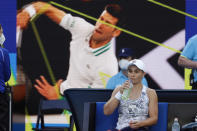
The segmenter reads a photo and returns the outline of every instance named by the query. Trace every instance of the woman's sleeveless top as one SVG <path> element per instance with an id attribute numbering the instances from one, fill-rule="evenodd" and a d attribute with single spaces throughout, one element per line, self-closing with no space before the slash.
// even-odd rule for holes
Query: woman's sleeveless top
<path id="1" fill-rule="evenodd" d="M 146 120 L 148 117 L 148 110 L 149 100 L 146 90 L 147 92 L 147 87 L 145 86 L 143 86 L 140 97 L 134 100 L 129 99 L 125 100 L 121 99 L 120 101 L 119 110 L 119 116 L 116 129 L 120 130 L 121 129 L 125 127 L 129 126 L 130 121 L 139 121 Z"/>

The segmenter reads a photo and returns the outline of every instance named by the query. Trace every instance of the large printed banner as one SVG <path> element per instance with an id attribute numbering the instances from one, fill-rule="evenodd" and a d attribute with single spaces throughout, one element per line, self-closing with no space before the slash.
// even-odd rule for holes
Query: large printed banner
<path id="1" fill-rule="evenodd" d="M 155 4 L 146 0 L 126 0 L 122 3 L 126 11 L 125 17 L 127 17 L 126 25 L 124 28 L 126 32 L 122 31 L 122 34 L 117 38 L 113 44 L 115 56 L 120 48 L 132 48 L 135 52 L 136 56 L 144 61 L 147 66 L 147 73 L 146 77 L 150 88 L 159 89 L 185 89 L 184 76 L 184 69 L 177 65 L 177 60 L 180 54 L 176 52 L 183 49 L 188 38 L 197 33 L 197 20 L 191 17 L 180 14 L 177 10 L 182 11 L 197 16 L 197 0 L 173 0 L 169 1 L 163 0 L 154 0 L 161 3 L 160 5 Z M 20 58 L 20 65 L 23 69 L 22 79 L 27 80 L 26 91 L 27 110 L 29 114 L 36 114 L 38 106 L 40 95 L 33 86 L 35 83 L 35 79 L 39 78 L 41 74 L 44 75 L 51 85 L 60 78 L 65 80 L 67 77 L 69 68 L 70 49 L 71 33 L 52 21 L 44 15 L 40 15 L 35 22 L 34 28 L 31 23 L 23 32 L 21 39 Z M 22 72 L 16 74 L 16 28 L 16 11 L 20 12 L 20 9 L 34 0 L 27 1 L 23 0 L 14 1 L 12 0 L 2 0 L 0 6 L 0 23 L 3 27 L 5 36 L 6 37 L 5 46 L 10 52 L 12 75 L 10 82 L 12 86 L 16 84 L 16 76 Z M 93 17 L 98 18 L 104 7 L 107 3 L 111 3 L 107 0 L 89 0 L 88 2 L 69 0 L 52 0 L 55 2 L 63 6 L 65 6 Z M 96 22 L 88 18 L 72 12 L 72 10 L 67 10 L 59 6 L 53 5 L 60 9 L 75 16 L 82 17 L 87 21 L 94 25 Z M 100 78 L 103 82 L 104 87 L 107 81 L 111 76 L 104 72 L 96 71 L 98 72 Z M 36 35 L 38 36 L 42 42 L 44 51 L 49 62 L 47 66 Z M 161 6 L 163 4 L 175 8 L 176 10 L 171 10 L 165 7 Z M 34 123 L 36 119 L 27 119 Z M 53 72 L 54 79 L 52 78 L 50 72 Z M 48 0 L 44 0 L 45 2 L 49 2 Z M 160 45 L 158 44 L 165 45 L 165 47 Z M 38 32 L 36 34 L 34 29 Z M 51 70 L 49 72 L 49 65 Z"/>
<path id="2" fill-rule="evenodd" d="M 177 65 L 177 59 L 180 54 L 176 52 L 184 48 L 185 42 L 185 15 L 179 13 L 147 1 L 143 0 L 136 0 L 132 1 L 124 0 L 123 5 L 127 12 L 125 15 L 127 18 L 125 30 L 129 31 L 129 33 L 122 31 L 122 34 L 116 39 L 115 50 L 115 54 L 121 48 L 132 48 L 135 52 L 136 56 L 144 61 L 147 66 L 147 73 L 146 77 L 150 88 L 159 89 L 184 89 L 184 70 Z M 66 80 L 69 68 L 70 48 L 71 35 L 69 31 L 65 30 L 44 15 L 42 15 L 36 19 L 34 29 L 31 23 L 23 33 L 23 37 L 21 51 L 23 61 L 23 65 L 30 79 L 34 83 L 36 78 L 38 78 L 42 73 L 52 84 L 53 79 L 57 80 L 61 78 Z M 75 16 L 78 16 L 83 18 L 94 25 L 96 22 L 88 18 L 72 12 L 72 10 L 67 10 L 60 6 L 58 4 L 78 11 L 90 16 L 98 18 L 104 7 L 109 1 L 101 0 L 103 1 L 97 1 L 93 0 L 88 2 L 76 1 L 64 1 L 54 0 L 57 5 L 53 5 L 62 10 Z M 184 12 L 185 10 L 185 0 L 175 0 L 167 2 L 163 0 L 157 2 L 168 5 Z M 38 43 L 35 32 L 33 31 L 36 27 L 39 37 L 42 42 L 47 58 L 50 64 L 46 65 L 45 59 Z M 105 85 L 110 76 L 106 72 L 102 72 L 103 74 L 99 76 L 104 80 L 103 84 Z M 18 9 L 30 2 L 18 1 Z M 51 78 L 49 71 L 48 65 L 50 65 L 55 78 Z M 159 47 L 158 43 L 164 45 Z M 139 35 L 137 36 L 131 34 L 133 33 Z"/>
<path id="3" fill-rule="evenodd" d="M 146 77 L 150 88 L 159 89 L 184 89 L 184 69 L 176 64 L 180 54 L 180 50 L 182 50 L 186 42 L 185 37 L 186 32 L 185 23 L 185 15 L 178 13 L 177 10 L 185 12 L 186 5 L 185 0 L 176 0 L 170 1 L 158 0 L 160 5 L 155 4 L 155 3 L 143 0 L 139 0 L 129 1 L 125 0 L 122 4 L 126 11 L 125 16 L 127 19 L 124 29 L 121 34 L 116 40 L 114 47 L 114 55 L 121 48 L 132 48 L 135 52 L 136 56 L 144 61 L 147 67 L 147 73 Z M 75 47 L 70 46 L 71 34 L 69 31 L 64 29 L 44 15 L 40 15 L 33 23 L 29 23 L 28 27 L 23 31 L 21 49 L 22 64 L 25 71 L 32 84 L 35 84 L 35 79 L 39 79 L 40 75 L 44 75 L 51 85 L 60 78 L 65 80 L 67 78 L 68 70 L 76 67 L 69 67 L 69 61 L 70 57 L 83 57 L 77 54 L 79 52 L 71 52 L 71 48 Z M 85 16 L 82 16 L 72 10 L 74 10 L 96 18 L 98 18 L 104 7 L 110 1 L 95 1 L 93 0 L 88 2 L 76 1 L 62 1 L 57 0 L 50 2 L 54 6 L 74 16 L 82 17 L 87 21 L 94 25 L 95 21 Z M 27 97 L 29 109 L 35 112 L 34 108 L 32 108 L 34 101 L 32 98 L 39 98 L 40 96 L 34 87 L 31 86 L 27 87 L 28 92 Z M 111 76 L 105 72 L 100 72 L 99 69 L 93 71 L 100 75 L 96 75 L 103 81 L 103 88 Z M 31 2 L 27 1 L 18 1 L 18 10 Z M 162 4 L 177 9 L 172 11 L 168 8 L 161 6 Z M 93 74 L 89 74 L 82 79 L 87 80 Z M 87 68 L 91 68 L 91 63 L 87 64 Z M 187 9 L 195 7 L 187 5 Z M 77 74 L 72 74 L 73 76 L 77 76 Z M 94 77 L 91 80 L 98 79 Z M 65 9 L 70 7 L 70 10 Z M 83 62 L 87 61 L 85 58 Z M 84 72 L 82 71 L 78 73 Z"/>

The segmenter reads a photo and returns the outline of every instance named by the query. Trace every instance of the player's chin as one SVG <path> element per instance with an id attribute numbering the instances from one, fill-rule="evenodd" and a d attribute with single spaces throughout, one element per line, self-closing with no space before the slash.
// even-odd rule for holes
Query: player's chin
<path id="1" fill-rule="evenodd" d="M 136 80 L 132 80 L 132 84 L 134 84 L 134 85 L 138 83 Z"/>
<path id="2" fill-rule="evenodd" d="M 100 35 L 101 36 L 98 35 L 96 35 L 92 38 L 96 41 L 102 41 L 103 39 L 104 38 Z"/>

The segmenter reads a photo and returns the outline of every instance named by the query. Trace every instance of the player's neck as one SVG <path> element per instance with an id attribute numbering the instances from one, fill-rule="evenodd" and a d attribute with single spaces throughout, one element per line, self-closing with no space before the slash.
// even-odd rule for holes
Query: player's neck
<path id="1" fill-rule="evenodd" d="M 141 90 L 143 87 L 142 83 L 135 83 L 137 84 L 133 84 L 133 89 L 136 90 Z"/>
<path id="2" fill-rule="evenodd" d="M 98 48 L 103 46 L 107 44 L 110 40 L 102 41 L 96 41 L 92 39 L 90 39 L 89 44 L 90 47 L 93 48 Z"/>

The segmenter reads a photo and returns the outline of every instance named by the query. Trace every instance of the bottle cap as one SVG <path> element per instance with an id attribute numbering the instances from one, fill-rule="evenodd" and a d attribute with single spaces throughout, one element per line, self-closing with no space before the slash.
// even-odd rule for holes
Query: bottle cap
<path id="1" fill-rule="evenodd" d="M 174 121 L 178 121 L 178 118 L 176 117 L 175 116 Z"/>

